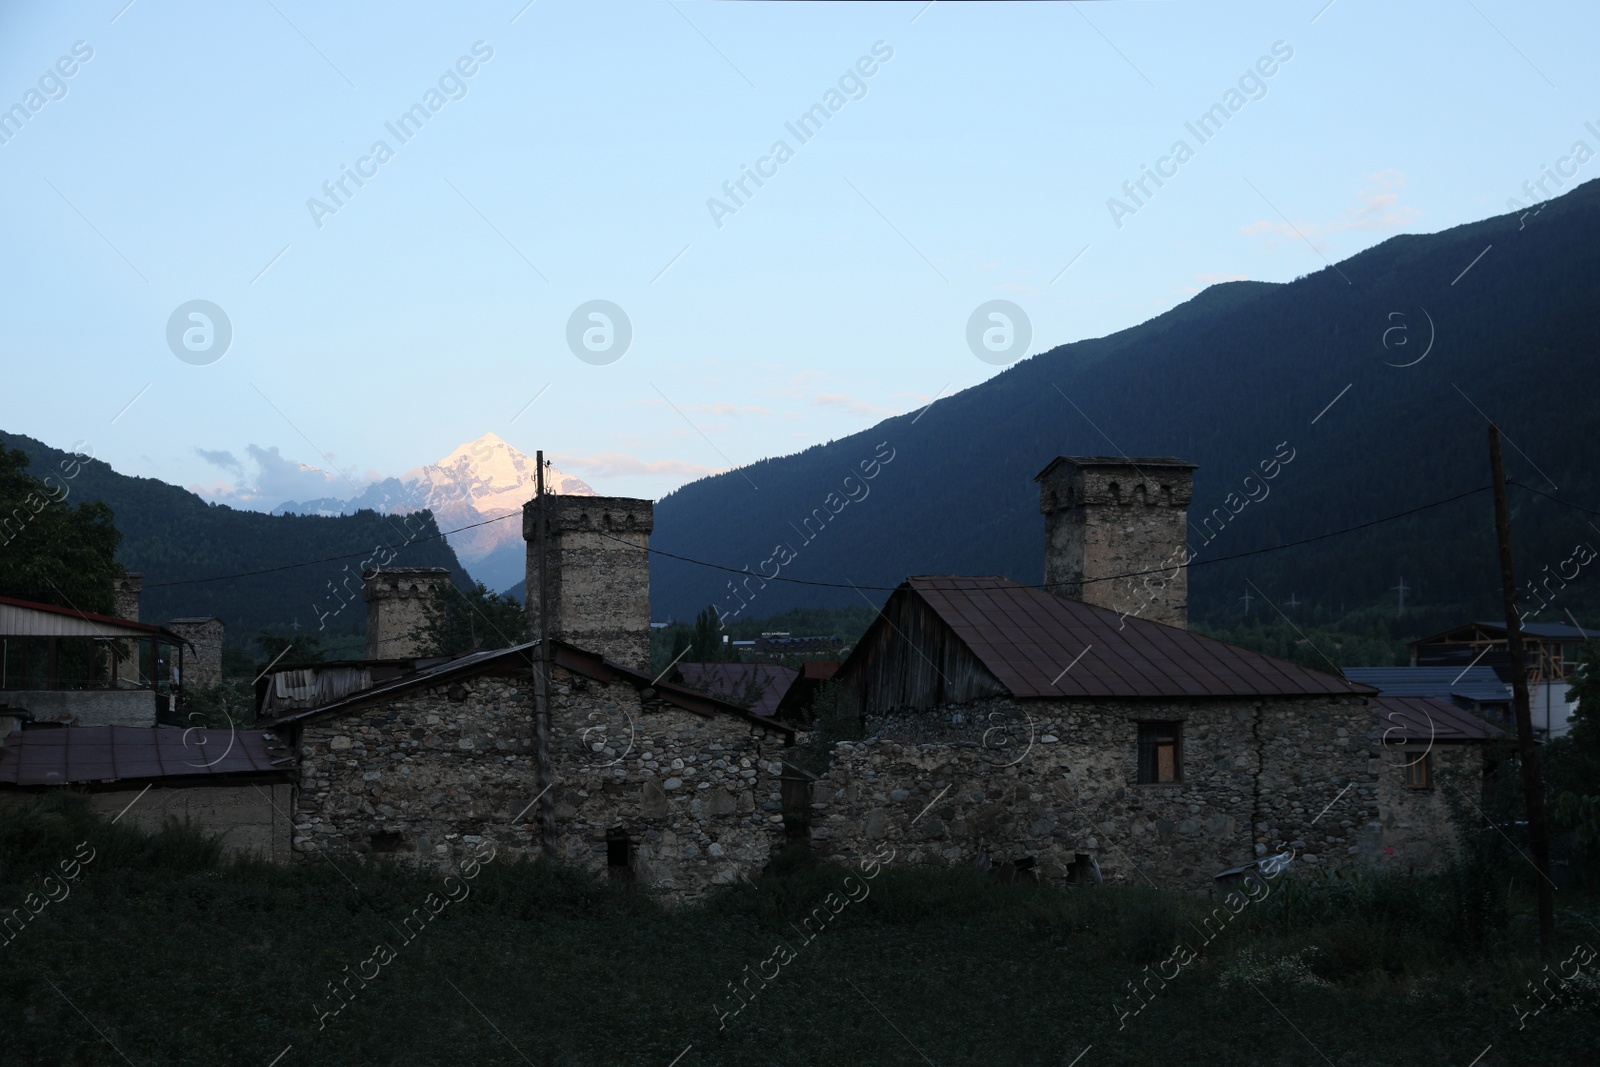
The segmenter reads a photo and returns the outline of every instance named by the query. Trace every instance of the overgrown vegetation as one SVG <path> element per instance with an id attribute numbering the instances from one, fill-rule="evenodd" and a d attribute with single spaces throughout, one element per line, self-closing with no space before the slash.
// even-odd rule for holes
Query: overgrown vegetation
<path id="1" fill-rule="evenodd" d="M 24 801 L 0 821 L 0 909 L 20 909 L 67 857 L 92 850 L 63 895 L 8 932 L 0 963 L 0 1007 L 11 1020 L 1 1061 L 22 1064 L 266 1064 L 292 1045 L 279 1064 L 671 1064 L 769 1064 L 815 1063 L 1066 1064 L 1091 1044 L 1093 1063 L 1352 1064 L 1468 1063 L 1492 1043 L 1488 1064 L 1595 1062 L 1600 1056 L 1600 1007 L 1594 983 L 1574 982 L 1519 1030 L 1516 1006 L 1529 1007 L 1527 983 L 1542 977 L 1529 900 L 1515 895 L 1505 921 L 1477 944 L 1456 934 L 1450 877 L 1288 875 L 1218 929 L 1217 900 L 1144 886 L 1075 890 L 996 883 L 971 869 L 919 869 L 890 858 L 871 877 L 790 847 L 765 871 L 694 906 L 666 910 L 645 893 L 561 868 L 500 858 L 484 865 L 466 898 L 445 908 L 408 942 L 400 924 L 443 890 L 442 873 L 352 860 L 288 868 L 218 861 L 215 844 L 180 826 L 150 836 L 90 815 L 83 797 L 63 791 Z M 1558 923 L 1563 945 L 1596 944 L 1597 899 L 1563 895 Z M 382 943 L 395 957 L 365 982 L 350 978 Z M 1149 980 L 1178 942 L 1194 948 L 1193 962 Z M 355 998 L 335 1016 L 330 984 L 347 981 Z M 781 968 L 764 964 L 781 942 L 793 955 Z M 1147 990 L 1136 1013 L 1130 983 Z"/>

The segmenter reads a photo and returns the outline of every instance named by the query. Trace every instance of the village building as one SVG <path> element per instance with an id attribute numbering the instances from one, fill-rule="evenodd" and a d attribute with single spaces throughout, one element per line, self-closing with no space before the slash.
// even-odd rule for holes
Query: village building
<path id="1" fill-rule="evenodd" d="M 1556 623 L 1525 622 L 1521 625 L 1531 717 L 1536 738 L 1543 741 L 1566 735 L 1578 704 L 1572 686 L 1582 648 L 1595 637 L 1579 627 Z M 1503 621 L 1476 621 L 1409 642 L 1414 666 L 1461 669 L 1471 666 L 1489 667 L 1508 687 L 1512 681 L 1507 627 Z"/>
<path id="2" fill-rule="evenodd" d="M 487 842 L 502 856 L 551 856 L 594 873 L 650 886 L 674 900 L 690 900 L 764 866 L 786 838 L 782 805 L 783 751 L 793 743 L 794 729 L 729 702 L 647 674 L 649 501 L 598 497 L 557 497 L 551 500 L 545 568 L 551 617 L 548 770 L 541 771 L 537 695 L 545 657 L 538 641 L 445 659 L 277 666 L 259 682 L 259 723 L 285 737 L 300 759 L 292 849 L 295 859 L 377 855 L 450 867 Z M 529 576 L 538 574 L 536 500 L 528 505 Z M 529 602 L 537 616 L 539 585 L 530 580 Z M 389 580 L 381 570 L 367 578 L 380 589 Z"/>
<path id="3" fill-rule="evenodd" d="M 1102 878 L 1202 890 L 1219 871 L 1289 850 L 1312 870 L 1378 862 L 1401 851 L 1413 862 L 1438 862 L 1450 840 L 1439 805 L 1396 790 L 1409 771 L 1398 750 L 1429 744 L 1428 717 L 1448 718 L 1458 735 L 1433 738 L 1432 761 L 1472 767 L 1493 728 L 1444 704 L 1419 700 L 1407 706 L 1406 728 L 1392 729 L 1376 688 L 1191 633 L 1186 629 L 1185 514 L 1193 466 L 1175 460 L 1060 457 L 1038 475 L 1047 527 L 1044 591 L 1000 577 L 914 576 L 898 588 L 834 678 L 868 739 L 836 745 L 830 770 L 812 785 L 811 836 L 819 849 L 842 860 L 855 860 L 887 842 L 910 862 L 1008 863 L 1060 883 Z"/>

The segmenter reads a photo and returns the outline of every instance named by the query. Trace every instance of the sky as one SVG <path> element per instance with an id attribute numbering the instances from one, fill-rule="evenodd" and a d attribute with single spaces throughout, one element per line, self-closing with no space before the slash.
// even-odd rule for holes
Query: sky
<path id="1" fill-rule="evenodd" d="M 1600 146 L 1600 78 L 1588 53 L 1600 33 L 1600 4 L 1468 0 L 1400 5 L 1372 2 L 988 4 L 580 3 L 552 0 L 420 5 L 248 0 L 226 5 L 117 0 L 0 8 L 0 222 L 7 387 L 0 394 L 0 427 L 247 507 L 355 493 L 490 432 L 608 494 L 656 498 L 697 477 L 847 435 L 979 383 L 1025 355 L 1133 326 L 1226 279 L 1289 281 L 1399 234 L 1434 232 L 1555 193 L 1600 172 L 1600 161 L 1560 163 L 1579 139 Z"/>

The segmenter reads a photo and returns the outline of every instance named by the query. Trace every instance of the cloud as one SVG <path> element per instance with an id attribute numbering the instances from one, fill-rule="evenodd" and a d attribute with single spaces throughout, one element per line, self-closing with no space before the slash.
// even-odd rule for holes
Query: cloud
<path id="1" fill-rule="evenodd" d="M 712 404 L 695 404 L 685 405 L 683 410 L 735 416 L 743 414 L 770 414 L 770 409 L 761 406 L 749 405 L 740 406 L 724 402 Z"/>
<path id="2" fill-rule="evenodd" d="M 667 476 L 689 478 L 698 478 L 722 472 L 725 468 L 716 468 L 674 460 L 646 460 L 639 457 L 617 452 L 602 452 L 584 456 L 565 454 L 551 454 L 552 460 L 563 469 L 574 470 L 591 477 Z"/>
<path id="3" fill-rule="evenodd" d="M 230 452 L 194 449 L 203 460 L 236 475 L 233 485 L 221 480 L 211 485 L 191 485 L 190 489 L 208 500 L 249 509 L 262 510 L 271 509 L 285 503 L 331 497 L 343 500 L 356 496 L 357 490 L 345 476 L 283 456 L 277 446 L 267 447 L 251 444 L 245 449 L 253 471 L 246 469 L 246 464 Z"/>
<path id="4" fill-rule="evenodd" d="M 812 397 L 810 402 L 815 406 L 826 407 L 837 407 L 858 414 L 896 414 L 892 410 L 867 403 L 842 393 L 822 393 Z"/>
<path id="5" fill-rule="evenodd" d="M 1341 218 L 1325 222 L 1303 221 L 1292 224 L 1282 221 L 1260 220 L 1242 227 L 1240 233 L 1249 236 L 1268 234 L 1279 238 L 1297 240 L 1305 238 L 1321 251 L 1326 251 L 1326 245 L 1318 243 L 1320 239 L 1339 233 L 1357 230 L 1381 232 L 1400 230 L 1415 221 L 1420 215 L 1419 209 L 1400 204 L 1400 191 L 1407 177 L 1398 170 L 1388 169 L 1368 175 L 1368 184 L 1361 192 L 1359 202 Z"/>
<path id="6" fill-rule="evenodd" d="M 242 474 L 244 470 L 238 459 L 231 452 L 223 450 L 208 450 L 195 447 L 193 452 L 207 462 L 213 465 Z"/>

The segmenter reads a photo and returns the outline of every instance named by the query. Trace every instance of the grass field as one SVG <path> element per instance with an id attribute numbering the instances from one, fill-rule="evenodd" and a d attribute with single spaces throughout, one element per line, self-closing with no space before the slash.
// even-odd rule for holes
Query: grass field
<path id="1" fill-rule="evenodd" d="M 1239 908 L 1148 888 L 1076 890 L 996 886 L 969 872 L 916 870 L 888 862 L 872 876 L 790 855 L 758 880 L 696 907 L 667 912 L 646 896 L 542 866 L 489 861 L 469 880 L 353 863 L 289 869 L 217 863 L 213 846 L 182 829 L 151 837 L 92 819 L 70 794 L 56 794 L 9 814 L 0 836 L 0 907 L 35 916 L 8 926 L 0 956 L 0 1061 L 9 1064 L 527 1064 L 544 1065 L 979 1064 L 1387 1064 L 1600 1065 L 1600 957 L 1583 967 L 1571 950 L 1600 943 L 1596 898 L 1558 896 L 1561 949 L 1548 974 L 1577 972 L 1537 1015 L 1527 983 L 1543 974 L 1525 899 L 1513 893 L 1506 917 L 1456 880 L 1387 878 L 1314 883 L 1293 872 Z M 335 996 L 331 983 L 348 981 L 350 1000 Z"/>

